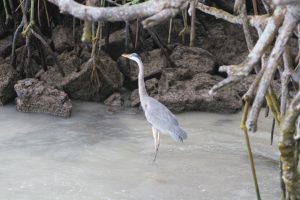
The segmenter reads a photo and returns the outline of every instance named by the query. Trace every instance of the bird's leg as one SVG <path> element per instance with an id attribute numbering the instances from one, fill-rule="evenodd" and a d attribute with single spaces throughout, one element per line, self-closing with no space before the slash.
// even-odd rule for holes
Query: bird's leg
<path id="1" fill-rule="evenodd" d="M 160 145 L 160 134 L 157 130 L 157 152 L 158 150 L 158 149 Z"/>
<path id="2" fill-rule="evenodd" d="M 155 155 L 154 162 L 156 159 L 157 155 L 160 144 L 160 135 L 158 131 L 156 129 L 156 135 L 157 139 L 156 137 L 156 144 Z"/>
<path id="3" fill-rule="evenodd" d="M 155 162 L 157 155 L 159 144 L 159 135 L 158 131 L 154 128 L 152 126 L 153 138 L 154 136 L 155 150 L 155 155 L 153 161 L 154 162 Z"/>
<path id="4" fill-rule="evenodd" d="M 154 144 L 155 150 L 156 152 L 156 148 L 157 144 L 156 146 L 157 142 L 156 131 L 156 129 L 152 127 L 153 136 L 154 140 Z"/>

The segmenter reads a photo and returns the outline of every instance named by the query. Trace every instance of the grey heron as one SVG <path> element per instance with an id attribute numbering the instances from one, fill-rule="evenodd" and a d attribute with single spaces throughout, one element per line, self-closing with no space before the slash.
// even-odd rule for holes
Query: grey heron
<path id="1" fill-rule="evenodd" d="M 185 131 L 180 127 L 178 122 L 174 114 L 165 106 L 161 103 L 155 99 L 149 96 L 147 92 L 145 87 L 144 76 L 144 66 L 141 59 L 139 55 L 135 53 L 130 54 L 122 54 L 122 56 L 131 60 L 135 61 L 138 65 L 139 69 L 138 80 L 138 89 L 140 101 L 146 118 L 149 123 L 150 123 L 152 127 L 152 131 L 154 139 L 155 150 L 154 161 L 156 160 L 158 150 L 160 143 L 160 133 L 164 134 L 168 134 L 176 141 L 183 142 L 184 139 L 187 139 L 187 135 Z"/>

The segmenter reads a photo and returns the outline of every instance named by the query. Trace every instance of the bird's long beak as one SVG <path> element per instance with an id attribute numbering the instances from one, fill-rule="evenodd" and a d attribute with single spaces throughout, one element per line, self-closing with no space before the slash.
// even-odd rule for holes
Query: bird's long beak
<path id="1" fill-rule="evenodd" d="M 127 58 L 129 58 L 130 54 L 123 54 L 120 56 Z"/>

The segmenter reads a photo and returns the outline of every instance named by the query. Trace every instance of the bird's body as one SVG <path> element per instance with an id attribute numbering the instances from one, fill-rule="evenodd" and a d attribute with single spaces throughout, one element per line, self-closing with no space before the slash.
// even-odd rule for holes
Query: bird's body
<path id="1" fill-rule="evenodd" d="M 168 134 L 176 141 L 184 142 L 182 141 L 188 137 L 185 131 L 181 129 L 177 120 L 174 114 L 165 106 L 155 99 L 149 96 L 146 90 L 144 80 L 144 67 L 142 62 L 140 58 L 137 54 L 133 53 L 134 54 L 123 54 L 122 56 L 128 58 L 137 62 L 139 68 L 138 83 L 139 94 L 141 105 L 145 114 L 146 119 L 152 126 L 152 130 L 154 139 L 155 147 L 155 154 L 154 161 L 155 161 L 160 142 L 159 133 Z"/>
<path id="2" fill-rule="evenodd" d="M 144 109 L 145 116 L 147 120 L 152 126 L 154 128 L 163 134 L 169 134 L 174 140 L 182 142 L 183 140 L 187 138 L 187 136 L 185 132 L 179 127 L 179 124 L 176 118 L 172 112 L 166 107 L 158 101 L 148 95 L 142 105 L 143 111 Z"/>

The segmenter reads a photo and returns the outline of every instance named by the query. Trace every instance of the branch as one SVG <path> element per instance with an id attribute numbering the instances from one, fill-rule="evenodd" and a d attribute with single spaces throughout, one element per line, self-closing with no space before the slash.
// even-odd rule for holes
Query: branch
<path id="1" fill-rule="evenodd" d="M 276 5 L 280 5 L 295 4 L 300 4 L 299 0 L 273 0 L 273 3 Z"/>
<path id="2" fill-rule="evenodd" d="M 247 16 L 246 2 L 247 1 L 243 0 L 242 3 L 240 16 L 242 20 L 243 29 L 245 37 L 245 38 L 249 52 L 250 51 L 254 48 L 252 47 L 254 47 L 253 42 L 250 31 L 249 22 Z M 256 70 L 257 72 L 259 71 L 257 70 Z"/>
<path id="3" fill-rule="evenodd" d="M 300 25 L 299 23 L 297 27 L 298 37 L 298 53 L 295 60 L 296 60 L 296 63 L 299 63 L 300 61 Z"/>
<path id="4" fill-rule="evenodd" d="M 40 41 L 44 46 L 48 52 L 48 54 L 49 54 L 53 57 L 55 62 L 57 66 L 59 71 L 64 78 L 65 74 L 61 65 L 60 64 L 59 60 L 58 60 L 56 55 L 55 54 L 52 50 L 51 48 L 44 38 L 32 29 L 31 28 L 31 32 L 37 39 L 41 40 Z"/>
<path id="5" fill-rule="evenodd" d="M 212 15 L 218 19 L 222 19 L 231 23 L 238 24 L 242 25 L 243 23 L 242 17 L 233 15 L 232 14 L 220 9 L 213 7 L 208 6 L 202 3 L 198 3 L 198 5 L 196 8 L 203 12 L 207 14 Z M 265 14 L 266 15 L 249 15 L 247 16 L 250 25 L 255 27 L 260 26 L 265 26 L 270 18 L 269 15 Z"/>
<path id="6" fill-rule="evenodd" d="M 160 23 L 164 20 L 168 19 L 174 16 L 179 11 L 183 8 L 187 6 L 190 0 L 174 0 L 170 1 L 166 0 L 152 0 L 148 1 L 138 4 L 130 6 L 110 7 L 103 8 L 97 7 L 86 6 L 78 3 L 73 0 L 47 0 L 50 2 L 58 6 L 62 13 L 67 13 L 73 16 L 82 20 L 95 21 L 108 21 L 112 22 L 117 21 L 128 21 L 136 19 L 145 18 L 143 24 L 145 28 L 156 25 Z"/>
<path id="7" fill-rule="evenodd" d="M 295 151 L 297 147 L 295 144 L 296 142 L 294 138 L 296 121 L 300 113 L 300 93 L 299 91 L 292 101 L 284 117 L 280 126 L 280 140 L 278 144 L 279 149 L 281 154 L 282 167 L 283 171 L 283 179 L 287 188 L 287 190 L 292 200 L 293 199 L 300 199 L 300 178 L 299 170 L 297 170 L 298 161 L 295 158 Z"/>
<path id="8" fill-rule="evenodd" d="M 23 17 L 21 22 L 17 28 L 14 34 L 12 43 L 11 58 L 10 56 L 11 62 L 10 62 L 15 68 L 15 54 L 16 42 L 18 34 L 24 26 L 24 17 Z"/>
<path id="9" fill-rule="evenodd" d="M 263 54 L 267 48 L 272 42 L 273 41 L 278 30 L 283 20 L 284 16 L 284 9 L 280 7 L 277 7 L 273 14 L 273 15 L 269 20 L 266 27 L 263 32 L 261 36 L 257 42 L 254 47 L 245 60 L 241 63 L 237 65 L 221 66 L 219 69 L 220 72 L 225 72 L 230 76 L 217 84 L 210 90 L 210 94 L 212 94 L 217 90 L 225 86 L 233 83 L 240 80 L 246 76 L 252 71 L 254 67 L 259 61 Z"/>
<path id="10" fill-rule="evenodd" d="M 290 66 L 292 66 L 291 53 L 290 47 L 286 47 L 285 50 L 284 55 L 283 53 L 284 70 L 281 75 L 281 104 L 280 109 L 281 117 L 285 116 L 286 110 L 288 99 L 288 86 L 289 80 L 291 76 L 291 71 Z"/>
<path id="11" fill-rule="evenodd" d="M 265 95 L 268 89 L 273 78 L 275 72 L 277 68 L 277 62 L 284 50 L 286 44 L 298 22 L 299 18 L 294 15 L 299 11 L 297 6 L 296 8 L 293 7 L 288 7 L 288 10 L 285 16 L 285 18 L 281 29 L 277 39 L 275 43 L 275 45 L 269 58 L 268 64 L 266 68 L 258 89 L 257 94 L 253 103 L 251 112 L 248 119 L 247 124 L 249 130 L 255 132 L 257 128 L 257 120 L 259 113 L 264 101 Z"/>
<path id="12" fill-rule="evenodd" d="M 214 16 L 218 19 L 222 19 L 231 23 L 236 24 L 242 24 L 242 19 L 238 16 L 233 15 L 223 10 L 215 8 L 216 7 L 212 7 L 202 4 L 204 3 L 197 3 L 199 4 L 195 7 L 198 9 L 207 14 L 213 15 Z"/>

